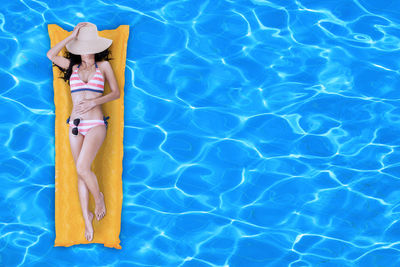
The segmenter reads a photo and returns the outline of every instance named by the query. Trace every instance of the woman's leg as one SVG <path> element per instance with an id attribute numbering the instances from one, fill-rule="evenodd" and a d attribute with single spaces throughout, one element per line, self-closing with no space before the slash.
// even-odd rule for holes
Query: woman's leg
<path id="1" fill-rule="evenodd" d="M 104 200 L 104 195 L 100 191 L 96 175 L 91 170 L 91 166 L 94 159 L 106 136 L 106 129 L 105 125 L 97 125 L 89 130 L 86 134 L 84 138 L 82 148 L 79 155 L 77 162 L 77 170 L 78 174 L 82 177 L 86 184 L 89 190 L 94 197 L 96 206 L 95 210 L 95 214 L 98 220 L 102 219 L 106 212 Z"/>
<path id="2" fill-rule="evenodd" d="M 82 177 L 78 173 L 78 190 L 82 213 L 85 223 L 85 238 L 89 241 L 91 241 L 93 237 L 93 227 L 92 225 L 93 213 L 89 211 L 88 207 L 89 199 L 88 189 Z M 79 134 L 75 136 L 72 134 L 71 127 L 69 127 L 69 138 L 70 142 L 71 150 L 75 164 L 76 166 L 83 142 L 83 136 Z"/>

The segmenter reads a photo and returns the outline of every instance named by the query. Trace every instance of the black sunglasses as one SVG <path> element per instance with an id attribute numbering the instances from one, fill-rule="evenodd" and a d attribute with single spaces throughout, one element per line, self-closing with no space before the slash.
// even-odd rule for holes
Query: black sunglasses
<path id="1" fill-rule="evenodd" d="M 80 122 L 80 118 L 76 118 L 75 120 L 74 118 L 73 124 L 77 127 L 72 128 L 72 134 L 74 135 L 78 135 L 78 126 Z"/>

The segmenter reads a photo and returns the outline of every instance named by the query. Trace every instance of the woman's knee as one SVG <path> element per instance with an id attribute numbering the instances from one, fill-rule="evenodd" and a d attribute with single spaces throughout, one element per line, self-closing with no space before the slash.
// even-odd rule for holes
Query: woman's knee
<path id="1" fill-rule="evenodd" d="M 85 184 L 85 182 L 84 177 L 78 174 L 78 185 L 81 184 Z"/>
<path id="2" fill-rule="evenodd" d="M 78 161 L 78 162 L 76 166 L 78 177 L 78 178 L 83 179 L 85 180 L 88 175 L 90 174 L 91 170 L 90 171 L 90 166 L 87 166 L 87 164 L 82 163 Z"/>

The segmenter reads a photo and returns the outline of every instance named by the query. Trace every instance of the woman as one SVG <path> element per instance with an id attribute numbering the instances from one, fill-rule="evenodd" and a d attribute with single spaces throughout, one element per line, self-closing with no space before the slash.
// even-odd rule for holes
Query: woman
<path id="1" fill-rule="evenodd" d="M 94 215 L 88 210 L 89 197 L 88 190 L 93 194 L 95 201 L 95 213 L 97 220 L 101 220 L 106 214 L 104 195 L 100 191 L 96 175 L 90 169 L 92 163 L 105 138 L 108 124 L 107 119 L 103 114 L 101 104 L 120 98 L 120 93 L 114 73 L 108 60 L 109 50 L 112 40 L 98 36 L 96 25 L 88 22 L 81 22 L 76 25 L 71 35 L 61 41 L 48 51 L 47 57 L 64 72 L 64 80 L 69 81 L 73 106 L 71 114 L 67 121 L 69 125 L 69 139 L 72 153 L 76 167 L 78 178 L 78 189 L 82 212 L 85 223 L 85 238 L 90 242 L 93 238 L 93 227 L 92 222 Z M 112 92 L 103 95 L 105 79 L 107 81 Z M 65 45 L 68 51 L 64 57 L 57 55 Z"/>

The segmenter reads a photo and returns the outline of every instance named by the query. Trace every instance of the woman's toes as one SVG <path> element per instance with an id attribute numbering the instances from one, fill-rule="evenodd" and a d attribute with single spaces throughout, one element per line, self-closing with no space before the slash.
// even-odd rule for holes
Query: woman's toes
<path id="1" fill-rule="evenodd" d="M 85 224 L 86 222 L 85 231 L 85 237 L 88 241 L 92 241 L 93 237 L 93 230 L 92 221 L 94 216 L 92 212 L 89 211 L 88 214 L 89 224 L 90 224 L 89 226 L 86 221 Z"/>
<path id="2" fill-rule="evenodd" d="M 95 214 L 96 214 L 96 218 L 98 221 L 102 218 L 102 214 L 105 210 L 105 206 L 104 195 L 101 191 L 100 193 L 100 199 L 98 203 L 96 203 Z"/>
<path id="3" fill-rule="evenodd" d="M 92 241 L 93 237 L 93 232 L 87 232 L 86 234 L 86 238 L 88 241 Z"/>

